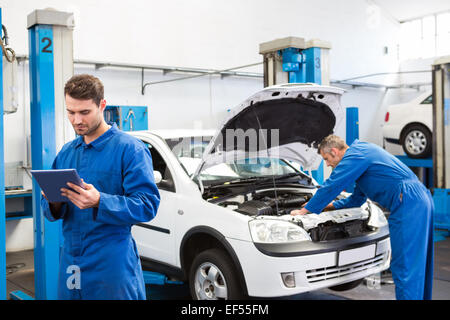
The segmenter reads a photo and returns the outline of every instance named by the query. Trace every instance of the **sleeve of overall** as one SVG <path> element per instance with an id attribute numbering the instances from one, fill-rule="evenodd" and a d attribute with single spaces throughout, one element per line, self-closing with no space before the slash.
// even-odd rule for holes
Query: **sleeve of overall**
<path id="1" fill-rule="evenodd" d="M 152 220 L 156 215 L 160 200 L 160 194 L 154 181 L 152 159 L 149 150 L 143 146 L 134 150 L 126 153 L 123 159 L 124 163 L 122 187 L 124 191 L 124 195 L 114 195 L 100 192 L 100 197 L 98 209 L 94 209 L 94 220 L 107 224 L 122 225 L 129 225 Z"/>
<path id="2" fill-rule="evenodd" d="M 333 171 L 329 178 L 324 183 L 322 187 L 318 189 L 316 193 L 313 197 L 307 204 L 305 207 L 308 211 L 315 213 L 319 213 L 349 185 L 361 176 L 368 166 L 368 162 L 365 158 L 364 155 L 357 152 L 351 152 L 349 149 L 340 162 Z"/>
<path id="3" fill-rule="evenodd" d="M 52 222 L 64 218 L 68 208 L 67 203 L 63 203 L 59 211 L 53 211 L 51 210 L 49 202 L 41 195 L 41 208 L 45 217 L 50 221 Z M 57 169 L 57 156 L 53 162 L 51 169 Z"/>
<path id="4" fill-rule="evenodd" d="M 348 197 L 344 199 L 338 200 L 333 202 L 333 205 L 335 209 L 349 208 L 358 207 L 362 205 L 367 199 L 367 197 L 361 190 L 358 185 L 356 185 L 353 193 Z"/>

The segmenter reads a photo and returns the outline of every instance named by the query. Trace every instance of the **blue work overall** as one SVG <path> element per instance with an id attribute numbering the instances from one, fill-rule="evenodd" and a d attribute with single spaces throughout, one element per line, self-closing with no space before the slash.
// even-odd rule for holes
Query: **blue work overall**
<path id="1" fill-rule="evenodd" d="M 70 202 L 64 203 L 58 213 L 52 213 L 47 200 L 43 198 L 41 204 L 46 218 L 52 221 L 62 219 L 64 241 L 60 258 L 58 299 L 145 299 L 145 286 L 138 252 L 131 234 L 132 224 L 148 221 L 155 217 L 159 205 L 160 195 L 154 182 L 152 160 L 148 148 L 139 140 L 121 131 L 114 124 L 111 128 L 95 140 L 87 145 L 81 136 L 64 145 L 54 161 L 52 168 L 56 169 L 75 168 L 85 183 L 91 184 L 101 193 L 98 208 L 80 209 Z"/>
<path id="2" fill-rule="evenodd" d="M 361 206 L 368 198 L 390 210 L 390 215 L 388 219 L 392 252 L 391 270 L 395 285 L 396 298 L 412 300 L 431 299 L 432 295 L 433 267 L 433 218 L 434 206 L 431 194 L 408 167 L 395 157 L 376 145 L 355 140 L 351 146 L 347 149 L 342 159 L 330 176 L 305 207 L 310 212 L 319 213 L 346 188 L 356 182 L 355 189 L 351 197 L 333 202 L 334 208 L 339 209 Z"/>

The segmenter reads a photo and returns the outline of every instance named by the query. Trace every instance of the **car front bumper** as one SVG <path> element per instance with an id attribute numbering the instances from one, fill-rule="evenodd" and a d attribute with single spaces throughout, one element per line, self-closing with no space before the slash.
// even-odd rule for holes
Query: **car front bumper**
<path id="1" fill-rule="evenodd" d="M 318 243 L 304 242 L 285 244 L 261 244 L 233 239 L 227 239 L 239 257 L 249 296 L 260 297 L 278 297 L 292 295 L 325 288 L 360 279 L 387 269 L 390 263 L 391 250 L 388 225 L 376 231 L 364 236 L 347 239 L 328 241 Z M 289 287 L 283 282 L 282 273 L 291 273 L 295 279 L 295 286 Z"/>

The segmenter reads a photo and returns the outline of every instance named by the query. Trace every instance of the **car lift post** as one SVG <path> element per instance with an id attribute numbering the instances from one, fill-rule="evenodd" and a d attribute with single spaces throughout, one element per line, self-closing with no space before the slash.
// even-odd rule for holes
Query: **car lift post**
<path id="1" fill-rule="evenodd" d="M 346 110 L 346 144 L 349 146 L 353 143 L 355 139 L 359 139 L 359 112 L 357 107 L 348 107 Z M 354 189 L 354 183 L 353 185 L 346 187 L 345 191 L 351 193 L 353 193 Z"/>
<path id="2" fill-rule="evenodd" d="M 65 81 L 73 75 L 73 50 L 72 29 L 74 24 L 73 14 L 51 10 L 36 10 L 27 16 L 27 23 L 29 39 L 30 104 L 32 169 L 50 169 L 58 149 L 62 147 L 63 143 L 71 138 L 65 121 L 64 100 L 63 90 Z M 61 221 L 51 222 L 44 218 L 40 205 L 41 199 L 40 189 L 37 183 L 33 180 L 33 207 L 34 233 L 34 260 L 35 298 L 52 300 L 57 298 L 57 286 L 59 267 L 61 236 Z"/>
<path id="3" fill-rule="evenodd" d="M 292 37 L 278 39 L 260 44 L 260 49 L 259 53 L 264 56 L 264 87 L 285 83 L 315 83 L 321 85 L 329 85 L 329 61 L 328 57 L 331 46 L 328 42 L 315 39 L 305 42 L 304 38 Z M 324 180 L 324 166 L 322 160 L 319 168 L 313 171 L 312 175 L 319 184 L 322 184 Z"/>
<path id="4" fill-rule="evenodd" d="M 433 152 L 431 158 L 421 159 L 412 159 L 405 155 L 396 156 L 410 168 L 418 168 L 422 169 L 424 173 L 422 179 L 424 184 L 431 189 L 435 208 L 434 217 L 434 242 L 443 240 L 450 235 L 450 169 L 450 128 L 450 57 L 446 57 L 436 60 L 432 66 L 433 94 Z"/>
<path id="5" fill-rule="evenodd" d="M 450 226 L 450 55 L 436 60 L 432 66 L 433 102 L 433 174 L 433 183 L 434 187 L 433 192 L 433 196 L 435 207 L 434 223 L 435 231 L 442 230 L 446 230 L 446 235 L 449 236 Z"/>
<path id="6" fill-rule="evenodd" d="M 4 137 L 3 102 L 3 64 L 2 66 L 3 58 L 3 50 L 0 61 L 0 128 L 1 132 L 0 133 L 0 300 L 6 300 L 7 291 L 6 284 L 6 228 L 5 198 L 4 153 Z M 0 7 L 0 27 L 2 24 L 2 12 Z M 2 37 L 3 35 L 1 30 Z"/>
<path id="7" fill-rule="evenodd" d="M 346 144 L 350 146 L 354 141 L 354 140 L 359 139 L 359 112 L 357 107 L 349 107 L 347 108 L 346 109 Z"/>
<path id="8" fill-rule="evenodd" d="M 450 57 L 445 57 L 435 61 L 432 67 L 433 93 L 433 149 L 432 157 L 424 159 L 412 159 L 405 155 L 401 155 L 395 156 L 412 169 L 418 168 L 423 170 L 422 181 L 432 192 L 435 209 L 434 216 L 434 242 L 443 240 L 450 235 L 450 169 L 450 137 L 450 70 Z"/>

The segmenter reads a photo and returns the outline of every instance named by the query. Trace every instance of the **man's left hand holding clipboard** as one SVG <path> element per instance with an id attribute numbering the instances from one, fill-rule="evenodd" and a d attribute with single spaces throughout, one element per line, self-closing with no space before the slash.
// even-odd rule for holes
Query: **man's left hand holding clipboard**
<path id="1" fill-rule="evenodd" d="M 67 184 L 68 188 L 60 188 L 61 195 L 66 197 L 74 204 L 81 209 L 85 209 L 89 208 L 98 207 L 100 198 L 100 194 L 98 190 L 91 184 L 86 184 L 82 178 L 81 180 L 83 184 L 82 187 L 69 182 Z M 52 210 L 59 211 L 63 203 L 64 202 L 49 202 Z M 48 200 L 44 192 L 41 191 L 42 195 Z"/>
<path id="2" fill-rule="evenodd" d="M 52 170 L 31 170 L 31 173 L 41 188 L 43 197 L 49 202 L 51 211 L 54 213 L 58 212 L 61 208 L 64 202 L 70 201 L 80 209 L 84 209 L 98 207 L 100 198 L 100 192 L 91 184 L 87 184 L 80 177 L 75 169 L 54 169 Z M 44 193 L 47 192 L 48 196 Z"/>

